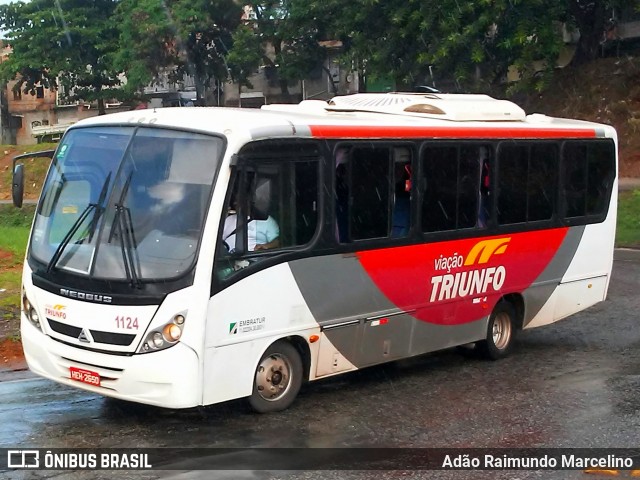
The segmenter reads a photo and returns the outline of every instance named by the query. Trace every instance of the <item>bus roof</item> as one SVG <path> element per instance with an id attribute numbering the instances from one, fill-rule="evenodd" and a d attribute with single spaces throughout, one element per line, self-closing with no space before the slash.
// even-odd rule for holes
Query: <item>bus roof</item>
<path id="1" fill-rule="evenodd" d="M 386 94 L 358 94 L 336 97 L 329 101 L 309 100 L 296 104 L 276 104 L 263 106 L 261 110 L 223 107 L 183 107 L 137 110 L 89 118 L 76 123 L 73 128 L 94 125 L 144 125 L 191 130 L 231 136 L 235 134 L 255 138 L 293 137 L 310 138 L 400 138 L 404 137 L 445 138 L 550 138 L 615 136 L 613 128 L 597 123 L 548 117 L 540 114 L 528 115 L 514 103 L 504 100 L 497 100 L 485 95 L 421 94 L 390 93 Z"/>

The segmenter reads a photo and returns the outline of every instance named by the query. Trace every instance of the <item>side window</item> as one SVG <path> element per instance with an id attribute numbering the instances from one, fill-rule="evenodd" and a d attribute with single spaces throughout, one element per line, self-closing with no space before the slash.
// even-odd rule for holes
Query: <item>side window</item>
<path id="1" fill-rule="evenodd" d="M 528 208 L 527 221 L 547 220 L 552 218 L 555 208 L 557 187 L 559 150 L 557 144 L 552 144 L 546 145 L 540 144 L 531 146 L 530 162 L 527 185 Z"/>
<path id="2" fill-rule="evenodd" d="M 556 144 L 533 143 L 535 144 L 505 144 L 500 147 L 498 167 L 498 223 L 503 225 L 552 219 L 554 213 L 557 181 L 558 148 Z"/>
<path id="3" fill-rule="evenodd" d="M 564 218 L 575 218 L 584 216 L 603 215 L 607 209 L 607 204 L 615 177 L 615 154 L 612 142 L 607 141 L 589 142 L 579 142 L 566 142 L 563 152 L 562 171 L 562 191 L 564 199 Z"/>
<path id="4" fill-rule="evenodd" d="M 346 146 L 342 145 L 335 152 L 335 191 L 334 195 L 336 222 L 336 237 L 340 243 L 370 239 L 407 236 L 410 228 L 411 194 L 412 188 L 411 151 L 408 147 L 396 146 L 358 145 Z"/>
<path id="5" fill-rule="evenodd" d="M 611 191 L 615 177 L 615 155 L 612 145 L 608 143 L 598 143 L 590 146 L 587 161 L 587 198 L 586 215 L 599 215 L 606 212 L 608 205 L 609 194 Z"/>
<path id="6" fill-rule="evenodd" d="M 223 239 L 232 251 L 251 252 L 304 245 L 311 240 L 316 230 L 318 215 L 318 161 L 313 161 L 288 162 L 257 164 L 242 168 L 236 180 L 227 212 L 223 234 Z M 242 221 L 241 211 L 245 213 L 246 221 Z"/>
<path id="7" fill-rule="evenodd" d="M 393 166 L 394 170 L 393 177 L 392 220 L 392 224 L 391 237 L 403 237 L 409 234 L 411 219 L 411 204 L 412 178 L 411 152 L 408 148 L 396 147 L 394 151 Z"/>
<path id="8" fill-rule="evenodd" d="M 351 203 L 350 226 L 351 240 L 359 240 L 384 237 L 389 235 L 390 214 L 389 210 L 391 177 L 390 164 L 391 156 L 389 148 L 365 148 L 357 147 L 352 150 L 351 163 Z"/>
<path id="9" fill-rule="evenodd" d="M 458 193 L 457 197 L 458 209 L 457 228 L 471 228 L 478 225 L 478 218 L 482 179 L 482 173 L 483 159 L 485 154 L 478 146 L 461 146 L 460 151 L 458 174 Z"/>
<path id="10" fill-rule="evenodd" d="M 422 227 L 425 232 L 432 232 L 456 229 L 457 205 L 457 181 L 458 175 L 457 148 L 453 146 L 446 147 L 429 147 L 424 150 L 422 160 L 426 187 L 423 199 L 422 212 Z"/>
<path id="11" fill-rule="evenodd" d="M 565 217 L 569 218 L 583 216 L 585 213 L 587 184 L 586 171 L 587 146 L 583 144 L 581 145 L 573 145 L 569 144 L 565 146 L 562 169 L 563 177 L 563 183 L 562 188 L 565 204 Z"/>
<path id="12" fill-rule="evenodd" d="M 498 223 L 503 224 L 524 223 L 527 219 L 527 191 L 526 187 L 528 166 L 528 148 L 524 146 L 504 145 L 499 149 L 498 173 L 498 199 L 497 203 Z"/>
<path id="13" fill-rule="evenodd" d="M 264 146 L 264 158 L 250 156 L 240 159 L 224 212 L 225 217 L 220 236 L 221 251 L 218 260 L 217 271 L 227 271 L 222 277 L 267 257 L 272 252 L 303 246 L 311 242 L 317 230 L 319 217 L 319 157 L 310 158 L 303 155 L 304 151 L 297 155 L 288 150 L 280 151 L 276 145 Z"/>
<path id="14" fill-rule="evenodd" d="M 422 161 L 425 186 L 422 205 L 422 228 L 424 232 L 435 232 L 484 226 L 488 216 L 489 208 L 488 202 L 489 198 L 489 148 L 484 145 L 429 145 L 423 150 Z"/>

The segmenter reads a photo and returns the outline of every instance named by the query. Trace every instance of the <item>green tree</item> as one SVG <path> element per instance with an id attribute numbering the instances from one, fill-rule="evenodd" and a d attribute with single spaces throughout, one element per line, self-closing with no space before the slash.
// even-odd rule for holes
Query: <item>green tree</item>
<path id="1" fill-rule="evenodd" d="M 8 59 L 0 65 L 0 77 L 4 82 L 17 79 L 16 88 L 34 95 L 38 86 L 54 90 L 62 85 L 72 92 L 72 98 L 92 101 L 97 100 L 100 114 L 104 114 L 104 99 L 118 98 L 123 93 L 116 87 L 120 84 L 119 71 L 113 67 L 112 58 L 117 45 L 117 27 L 113 17 L 116 0 L 96 0 L 89 2 L 82 0 L 32 0 L 27 3 L 18 2 L 0 7 L 0 20 L 7 33 L 8 42 L 13 50 Z"/>
<path id="2" fill-rule="evenodd" d="M 574 64 L 579 64 L 586 63 L 594 59 L 598 56 L 600 47 L 606 27 L 607 22 L 611 18 L 613 10 L 623 8 L 621 7 L 640 9 L 640 1 L 636 0 L 567 0 L 566 15 L 569 24 L 574 26 L 580 32 L 580 36 L 573 61 Z"/>
<path id="3" fill-rule="evenodd" d="M 321 29 L 324 34 L 343 41 L 346 57 L 363 65 L 366 74 L 393 77 L 399 87 L 410 87 L 423 82 L 430 76 L 430 66 L 437 72 L 454 80 L 463 88 L 483 89 L 489 84 L 503 81 L 509 68 L 515 67 L 523 79 L 519 86 L 540 88 L 553 70 L 563 46 L 561 33 L 563 24 L 578 29 L 581 33 L 573 63 L 581 63 L 592 60 L 597 56 L 607 20 L 615 7 L 639 8 L 640 0 L 441 0 L 437 2 L 426 2 L 422 0 L 363 0 L 359 2 L 348 2 L 344 0 L 288 0 L 288 11 L 293 12 L 297 6 L 305 11 L 307 30 L 311 32 Z M 304 23 L 305 18 L 297 17 L 297 21 Z"/>
<path id="4" fill-rule="evenodd" d="M 282 29 L 283 24 L 287 21 L 288 14 L 289 0 L 264 0 L 262 1 L 247 1 L 245 6 L 249 7 L 255 16 L 252 20 L 255 30 L 258 34 L 262 43 L 262 53 L 263 57 L 262 61 L 267 71 L 277 75 L 283 97 L 289 96 L 287 79 L 279 75 L 279 65 L 278 61 L 282 55 L 282 50 L 284 39 Z M 273 57 L 267 53 L 273 48 Z"/>
<path id="5" fill-rule="evenodd" d="M 324 69 L 332 83 L 333 93 L 337 95 L 337 86 L 333 81 L 329 71 L 325 64 L 327 56 L 327 51 L 319 42 L 326 40 L 334 40 L 333 35 L 327 34 L 328 18 L 319 17 L 315 14 L 314 5 L 298 1 L 288 1 L 286 5 L 287 13 L 279 28 L 281 37 L 285 39 L 281 45 L 280 53 L 277 59 L 279 76 L 286 81 L 291 83 L 307 79 L 310 72 L 318 68 Z"/>
<path id="6" fill-rule="evenodd" d="M 232 0 L 121 0 L 118 10 L 118 17 L 121 31 L 117 64 L 127 72 L 127 90 L 138 91 L 158 78 L 162 72 L 168 72 L 171 80 L 180 80 L 187 74 L 194 78 L 199 103 L 205 99 L 205 89 L 213 79 L 227 79 L 228 71 L 225 57 L 232 43 L 232 34 L 240 21 L 242 11 L 239 3 Z"/>
<path id="7" fill-rule="evenodd" d="M 476 89 L 481 88 L 481 81 L 491 84 L 503 81 L 510 66 L 515 67 L 524 81 L 520 85 L 529 85 L 540 68 L 550 72 L 555 65 L 562 46 L 561 25 L 557 19 L 561 18 L 564 9 L 554 0 L 533 0 L 517 3 L 506 0 L 467 2 L 452 10 L 453 2 L 447 0 L 436 7 L 424 12 L 430 28 L 419 33 L 428 47 L 418 55 L 418 62 L 436 65 L 439 71 L 451 72 L 457 82 L 463 85 L 473 85 Z"/>
<path id="8" fill-rule="evenodd" d="M 116 12 L 116 20 L 120 27 L 118 52 L 115 57 L 116 64 L 126 72 L 127 82 L 124 88 L 132 94 L 138 93 L 142 88 L 151 84 L 159 75 L 163 67 L 169 65 L 175 68 L 177 61 L 174 30 L 169 16 L 161 1 L 155 0 L 144 0 L 132 1 L 124 0 L 119 5 Z"/>
<path id="9" fill-rule="evenodd" d="M 249 80 L 250 75 L 256 71 L 260 65 L 263 57 L 260 39 L 249 25 L 242 25 L 237 28 L 233 34 L 233 45 L 227 57 L 229 69 L 232 80 L 238 84 L 238 106 L 241 106 L 241 92 L 242 86 L 253 87 Z"/>

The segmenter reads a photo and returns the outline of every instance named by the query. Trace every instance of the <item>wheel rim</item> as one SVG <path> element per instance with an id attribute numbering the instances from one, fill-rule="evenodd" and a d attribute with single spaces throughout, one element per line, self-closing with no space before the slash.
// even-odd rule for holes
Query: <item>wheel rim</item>
<path id="1" fill-rule="evenodd" d="M 511 321 L 509 315 L 505 312 L 501 312 L 496 315 L 493 323 L 492 334 L 493 342 L 497 349 L 502 350 L 508 346 L 511 336 Z"/>
<path id="2" fill-rule="evenodd" d="M 262 360 L 257 369 L 255 378 L 257 391 L 261 398 L 268 401 L 276 401 L 284 396 L 288 391 L 291 385 L 291 375 L 292 367 L 289 359 L 281 354 L 275 353 L 268 356 Z"/>

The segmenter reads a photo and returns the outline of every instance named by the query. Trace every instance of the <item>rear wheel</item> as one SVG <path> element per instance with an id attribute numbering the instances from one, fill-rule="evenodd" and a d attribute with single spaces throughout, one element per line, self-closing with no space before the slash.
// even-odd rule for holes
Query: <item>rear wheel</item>
<path id="1" fill-rule="evenodd" d="M 302 361 L 299 353 L 295 347 L 289 343 L 281 340 L 276 342 L 269 347 L 262 357 L 256 369 L 252 393 L 248 401 L 254 410 L 260 413 L 265 413 L 283 410 L 289 407 L 299 392 L 302 383 L 303 373 Z"/>
<path id="2" fill-rule="evenodd" d="M 512 349 L 515 335 L 516 315 L 515 310 L 512 304 L 506 301 L 501 301 L 495 307 L 489 319 L 486 339 L 478 344 L 479 349 L 483 356 L 490 359 L 495 360 L 506 357 Z"/>

